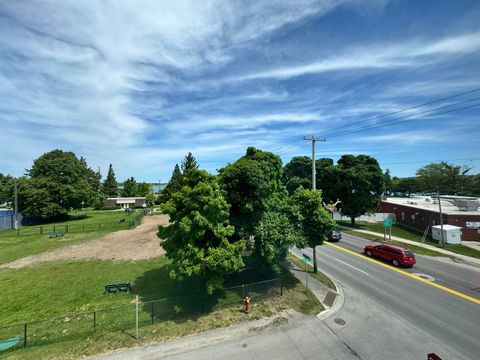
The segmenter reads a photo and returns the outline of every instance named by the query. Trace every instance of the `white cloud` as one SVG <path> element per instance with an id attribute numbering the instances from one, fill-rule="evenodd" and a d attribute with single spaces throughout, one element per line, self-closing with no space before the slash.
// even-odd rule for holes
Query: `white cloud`
<path id="1" fill-rule="evenodd" d="M 417 67 L 425 64 L 445 60 L 442 56 L 433 59 L 432 55 L 450 55 L 472 53 L 480 50 L 480 33 L 473 33 L 464 35 L 454 36 L 434 41 L 407 41 L 394 45 L 386 44 L 382 46 L 376 45 L 358 47 L 343 54 L 331 56 L 318 61 L 295 65 L 291 65 L 235 77 L 231 79 L 239 81 L 261 79 L 284 79 L 311 74 L 317 74 L 335 71 L 343 71 L 366 69 L 390 69 L 406 67 Z"/>

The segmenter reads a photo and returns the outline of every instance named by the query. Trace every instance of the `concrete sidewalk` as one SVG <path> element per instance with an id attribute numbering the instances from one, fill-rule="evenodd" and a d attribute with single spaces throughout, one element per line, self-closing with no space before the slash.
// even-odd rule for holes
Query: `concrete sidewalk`
<path id="1" fill-rule="evenodd" d="M 397 241 L 408 244 L 420 247 L 441 253 L 447 255 L 451 256 L 463 262 L 476 266 L 480 266 L 480 259 L 460 254 L 447 250 L 430 245 L 410 240 L 402 238 L 396 236 L 392 236 L 391 239 Z M 363 233 L 378 236 L 383 238 L 384 234 L 370 231 L 366 230 L 354 229 L 342 227 L 342 230 L 350 230 Z"/>

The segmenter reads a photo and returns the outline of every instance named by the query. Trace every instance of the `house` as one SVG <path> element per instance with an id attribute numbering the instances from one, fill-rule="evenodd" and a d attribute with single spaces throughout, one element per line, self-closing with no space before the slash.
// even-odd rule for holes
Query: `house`
<path id="1" fill-rule="evenodd" d="M 120 197 L 118 198 L 107 198 L 104 203 L 105 208 L 106 207 L 112 207 L 117 206 L 124 209 L 132 207 L 147 207 L 146 203 L 147 203 L 146 197 Z"/>
<path id="2" fill-rule="evenodd" d="M 382 212 L 395 214 L 396 223 L 406 227 L 418 230 L 422 232 L 426 230 L 431 234 L 432 230 L 432 226 L 440 225 L 440 204 L 442 209 L 443 223 L 461 228 L 461 239 L 468 241 L 480 241 L 480 202 L 478 198 L 449 195 L 440 195 L 440 203 L 436 195 L 428 197 L 426 196 L 417 196 L 406 198 L 400 198 L 390 197 L 382 200 L 380 206 Z"/>

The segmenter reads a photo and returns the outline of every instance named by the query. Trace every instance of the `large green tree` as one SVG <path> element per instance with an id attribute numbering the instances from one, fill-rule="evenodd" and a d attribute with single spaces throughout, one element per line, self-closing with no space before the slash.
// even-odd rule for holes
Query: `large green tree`
<path id="1" fill-rule="evenodd" d="M 308 246 L 312 247 L 313 251 L 314 272 L 318 272 L 317 265 L 316 250 L 316 246 L 322 245 L 324 240 L 333 229 L 335 224 L 330 213 L 326 211 L 322 205 L 321 191 L 298 188 L 293 195 L 293 200 L 298 208 L 301 215 L 301 231 Z"/>
<path id="2" fill-rule="evenodd" d="M 341 202 L 341 210 L 342 214 L 349 216 L 353 226 L 355 223 L 355 217 L 362 215 L 369 211 L 374 210 L 378 207 L 380 197 L 384 190 L 384 176 L 380 167 L 376 159 L 366 155 L 361 155 L 357 156 L 351 155 L 343 155 L 338 161 L 335 168 L 336 182 L 333 190 Z"/>
<path id="3" fill-rule="evenodd" d="M 109 167 L 106 179 L 103 183 L 103 193 L 108 196 L 113 197 L 117 197 L 119 193 L 118 183 L 117 183 L 115 175 L 112 164 L 110 164 Z"/>
<path id="4" fill-rule="evenodd" d="M 185 186 L 180 190 L 174 193 L 169 201 L 162 205 L 162 212 L 170 216 L 170 225 L 166 227 L 159 226 L 158 236 L 163 240 L 162 245 L 166 252 L 166 256 L 172 260 L 172 269 L 169 275 L 176 280 L 191 276 L 199 276 L 205 279 L 208 293 L 222 287 L 225 275 L 236 272 L 244 266 L 242 258 L 245 248 L 244 241 L 228 242 L 234 231 L 229 222 L 229 205 L 225 200 L 214 176 L 197 169 L 189 169 L 185 175 Z"/>
<path id="5" fill-rule="evenodd" d="M 305 246 L 302 235 L 302 230 L 300 224 L 301 216 L 298 208 L 292 201 L 286 191 L 275 193 L 267 199 L 267 207 L 265 211 L 260 214 L 258 224 L 254 227 L 255 250 L 255 254 L 260 266 L 260 270 L 266 273 L 273 272 L 279 275 L 280 271 L 280 262 L 287 257 L 289 248 L 295 245 L 302 248 Z"/>
<path id="6" fill-rule="evenodd" d="M 401 194 L 405 195 L 409 197 L 411 196 L 411 193 L 420 192 L 421 190 L 418 178 L 414 177 L 410 177 L 404 178 L 393 177 L 392 179 L 392 183 L 393 193 L 396 194 Z"/>
<path id="7" fill-rule="evenodd" d="M 70 209 L 78 209 L 82 207 L 82 204 L 90 204 L 96 196 L 92 188 L 89 175 L 89 170 L 85 165 L 86 163 L 77 158 L 73 152 L 65 152 L 61 150 L 55 150 L 46 153 L 34 161 L 32 168 L 26 172 L 29 177 L 29 181 L 24 182 L 19 193 L 24 201 L 24 210 L 27 214 L 51 217 L 66 215 Z"/>
<path id="8" fill-rule="evenodd" d="M 9 189 L 11 185 L 10 183 L 14 180 L 13 179 L 10 175 L 5 175 L 1 173 L 0 174 L 0 204 L 10 201 L 10 191 Z"/>
<path id="9" fill-rule="evenodd" d="M 299 187 L 307 188 L 311 188 L 312 161 L 310 157 L 305 156 L 299 157 L 293 157 L 290 162 L 286 164 L 283 170 L 283 182 L 285 185 L 289 194 L 293 194 L 295 190 Z"/>
<path id="10" fill-rule="evenodd" d="M 161 203 L 165 203 L 171 198 L 172 194 L 178 191 L 182 188 L 183 184 L 183 177 L 182 173 L 178 164 L 176 164 L 172 173 L 172 175 L 169 181 L 166 186 L 161 193 L 158 198 L 158 202 Z"/>
<path id="11" fill-rule="evenodd" d="M 199 166 L 194 156 L 193 156 L 191 152 L 189 152 L 185 157 L 181 163 L 181 167 L 182 175 L 185 175 L 188 170 L 194 169 L 198 169 Z"/>
<path id="12" fill-rule="evenodd" d="M 135 197 L 137 194 L 137 184 L 133 176 L 130 178 L 129 178 L 124 182 L 122 191 L 121 192 L 121 196 L 124 197 Z"/>
<path id="13" fill-rule="evenodd" d="M 151 206 L 153 205 L 155 198 L 152 187 L 150 183 L 142 182 L 137 185 L 136 194 L 136 196 L 145 197 L 148 205 Z"/>
<path id="14" fill-rule="evenodd" d="M 272 153 L 259 150 L 249 146 L 245 155 L 235 162 L 219 170 L 220 182 L 222 187 L 225 191 L 225 195 L 227 202 L 231 205 L 230 214 L 230 219 L 235 228 L 237 237 L 242 237 L 254 234 L 254 229 L 258 224 L 263 213 L 268 210 L 268 201 L 271 196 L 277 192 L 285 190 L 282 181 L 282 162 L 279 156 Z"/>
<path id="15" fill-rule="evenodd" d="M 459 166 L 445 162 L 441 162 L 439 163 L 431 163 L 417 170 L 416 174 L 422 190 L 424 192 L 434 192 L 439 191 L 443 194 L 457 194 L 461 195 L 468 191 L 467 186 L 469 180 L 467 175 L 472 168 L 465 166 Z"/>

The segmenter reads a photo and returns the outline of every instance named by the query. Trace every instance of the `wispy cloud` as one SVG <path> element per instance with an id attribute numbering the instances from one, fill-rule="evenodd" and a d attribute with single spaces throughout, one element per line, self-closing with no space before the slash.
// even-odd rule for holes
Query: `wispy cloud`
<path id="1" fill-rule="evenodd" d="M 80 2 L 46 1 L 40 4 L 24 1 L 0 2 L 0 135 L 4 148 L 0 171 L 20 174 L 42 153 L 58 147 L 86 156 L 92 166 L 104 169 L 113 161 L 120 179 L 131 175 L 148 180 L 169 176 L 175 162 L 179 162 L 186 152 L 191 151 L 207 164 L 211 171 L 241 155 L 249 145 L 282 150 L 292 137 L 325 132 L 331 128 L 421 102 L 426 96 L 439 95 L 478 84 L 480 41 L 478 29 L 457 26 L 444 35 L 434 30 L 440 25 L 426 15 L 422 16 L 422 27 L 411 36 L 400 36 L 409 24 L 384 24 L 378 29 L 383 12 L 390 12 L 389 1 L 375 0 L 359 3 L 355 0 L 245 1 L 143 1 L 139 2 L 86 0 Z M 367 141 L 381 145 L 384 140 L 405 145 L 405 139 L 374 132 Z M 412 132 L 409 145 L 421 143 Z M 475 135 L 480 130 L 474 124 L 470 132 Z M 474 10 L 463 17 L 475 17 Z"/>

